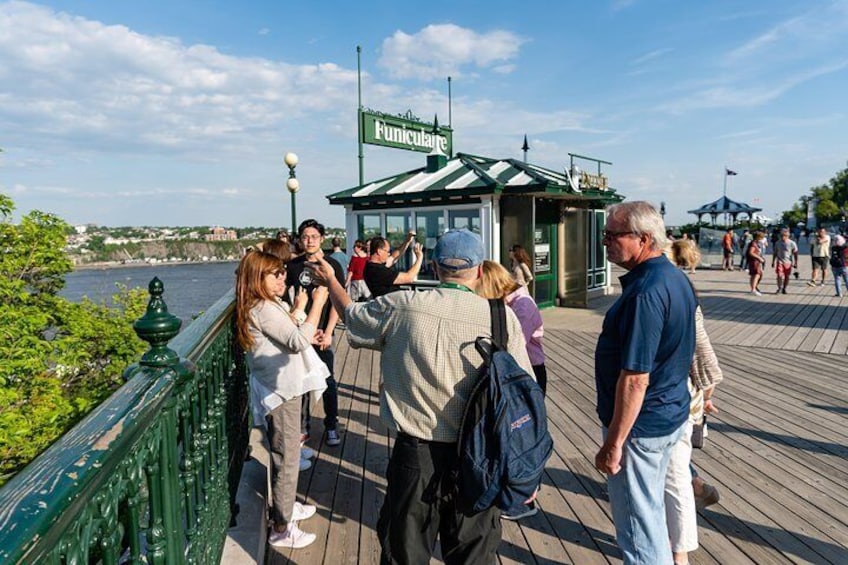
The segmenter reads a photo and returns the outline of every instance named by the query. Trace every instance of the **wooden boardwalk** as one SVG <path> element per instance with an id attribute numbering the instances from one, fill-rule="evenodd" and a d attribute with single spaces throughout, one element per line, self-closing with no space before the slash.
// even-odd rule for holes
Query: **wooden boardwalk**
<path id="1" fill-rule="evenodd" d="M 748 277 L 737 272 L 700 271 L 692 278 L 700 292 L 710 334 L 726 377 L 714 397 L 721 413 L 712 419 L 706 448 L 695 452 L 693 460 L 706 479 L 720 489 L 722 501 L 699 514 L 700 549 L 689 556 L 693 564 L 848 563 L 848 392 L 845 385 L 848 366 L 848 298 L 834 299 L 832 287 L 809 287 L 797 282 L 788 295 L 751 296 L 745 292 Z M 590 310 L 553 309 L 545 311 L 549 417 L 556 450 L 548 465 L 539 501 L 540 513 L 519 523 L 505 522 L 499 555 L 500 563 L 621 563 L 606 495 L 605 478 L 592 466 L 601 431 L 594 408 L 593 352 L 603 311 L 612 299 L 599 299 Z M 391 441 L 378 415 L 379 354 L 350 348 L 340 335 L 336 360 L 343 444 L 334 448 L 311 442 L 320 453 L 313 468 L 300 476 L 299 497 L 319 506 L 319 515 L 302 524 L 305 530 L 319 534 L 318 542 L 305 549 L 286 552 L 268 547 L 268 563 L 327 564 L 379 563 L 380 550 L 374 529 L 385 489 L 385 473 Z M 320 420 L 312 432 L 320 438 Z M 761 288 L 774 290 L 773 280 Z"/>

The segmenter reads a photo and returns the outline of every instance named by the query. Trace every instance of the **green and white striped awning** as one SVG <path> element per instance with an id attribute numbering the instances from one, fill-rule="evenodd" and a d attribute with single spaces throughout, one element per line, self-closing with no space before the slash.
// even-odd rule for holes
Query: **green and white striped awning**
<path id="1" fill-rule="evenodd" d="M 422 206 L 461 202 L 479 202 L 479 196 L 496 194 L 519 195 L 534 195 L 549 198 L 591 202 L 601 206 L 623 200 L 613 189 L 599 190 L 574 190 L 565 172 L 558 172 L 513 159 L 495 159 L 460 153 L 435 172 L 429 172 L 424 168 L 409 171 L 332 194 L 327 197 L 331 204 L 353 205 L 355 209 L 402 206 Z"/>

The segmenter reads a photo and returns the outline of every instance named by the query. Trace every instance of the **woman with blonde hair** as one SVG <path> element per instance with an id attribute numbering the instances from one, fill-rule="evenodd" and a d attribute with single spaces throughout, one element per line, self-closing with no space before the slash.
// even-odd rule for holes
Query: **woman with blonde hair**
<path id="1" fill-rule="evenodd" d="M 487 299 L 494 298 L 503 299 L 507 305 L 512 309 L 521 324 L 527 350 L 537 381 L 543 393 L 546 393 L 547 374 L 545 364 L 545 357 L 542 342 L 544 332 L 541 314 L 534 300 L 530 295 L 526 287 L 518 284 L 506 268 L 496 262 L 485 260 L 482 265 L 482 276 L 477 293 Z"/>
<path id="2" fill-rule="evenodd" d="M 690 274 L 694 274 L 696 266 L 700 263 L 701 255 L 697 246 L 689 239 L 674 240 L 671 244 L 671 257 L 673 262 L 682 269 L 688 269 Z"/>
<path id="3" fill-rule="evenodd" d="M 329 372 L 312 348 L 321 310 L 327 299 L 327 291 L 323 287 L 313 292 L 311 308 L 302 324 L 298 324 L 286 305 L 276 298 L 285 293 L 285 267 L 277 256 L 261 251 L 251 251 L 242 258 L 237 272 L 236 291 L 236 337 L 239 344 L 246 352 L 250 379 L 250 395 L 255 424 L 265 426 L 270 447 L 272 499 L 271 516 L 273 523 L 269 543 L 275 547 L 302 548 L 313 542 L 317 536 L 298 529 L 297 522 L 315 515 L 316 507 L 295 501 L 300 458 L 300 428 L 301 396 L 308 393 L 318 397 L 326 386 L 325 380 Z M 302 310 L 308 298 L 304 292 L 296 296 L 294 308 Z"/>
<path id="4" fill-rule="evenodd" d="M 527 287 L 534 277 L 531 268 L 531 260 L 526 250 L 520 245 L 514 245 L 510 251 L 511 269 L 514 279 L 520 286 Z"/>

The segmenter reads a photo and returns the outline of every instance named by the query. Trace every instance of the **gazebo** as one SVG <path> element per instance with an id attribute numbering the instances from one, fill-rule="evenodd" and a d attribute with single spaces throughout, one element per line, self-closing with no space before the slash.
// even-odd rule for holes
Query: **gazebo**
<path id="1" fill-rule="evenodd" d="M 718 199 L 693 210 L 689 210 L 688 213 L 697 215 L 699 223 L 703 215 L 708 214 L 712 217 L 712 224 L 716 225 L 716 217 L 721 214 L 730 215 L 735 225 L 738 214 L 747 214 L 750 218 L 755 213 L 763 209 L 748 205 L 748 204 L 735 201 L 725 196 L 723 196 Z"/>

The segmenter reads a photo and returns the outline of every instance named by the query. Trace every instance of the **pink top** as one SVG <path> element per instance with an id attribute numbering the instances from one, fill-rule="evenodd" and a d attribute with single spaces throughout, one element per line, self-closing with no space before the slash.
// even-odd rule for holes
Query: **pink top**
<path id="1" fill-rule="evenodd" d="M 522 286 L 506 297 L 506 304 L 513 310 L 521 325 L 529 358 L 532 365 L 541 365 L 545 363 L 545 356 L 542 345 L 543 333 L 543 321 L 538 307 L 525 286 Z"/>

